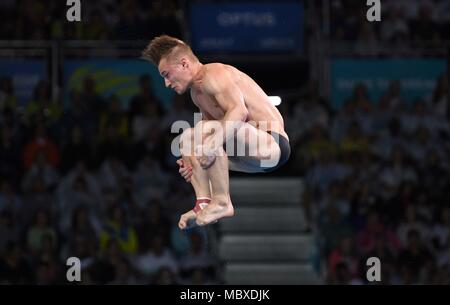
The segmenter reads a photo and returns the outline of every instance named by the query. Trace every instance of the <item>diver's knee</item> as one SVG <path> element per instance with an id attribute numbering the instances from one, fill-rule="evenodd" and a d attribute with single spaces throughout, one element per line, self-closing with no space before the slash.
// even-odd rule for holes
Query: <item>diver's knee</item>
<path id="1" fill-rule="evenodd" d="M 184 131 L 180 137 L 180 151 L 183 156 L 191 156 L 193 155 L 194 141 L 194 130 L 193 128 L 189 128 L 185 130 Z"/>

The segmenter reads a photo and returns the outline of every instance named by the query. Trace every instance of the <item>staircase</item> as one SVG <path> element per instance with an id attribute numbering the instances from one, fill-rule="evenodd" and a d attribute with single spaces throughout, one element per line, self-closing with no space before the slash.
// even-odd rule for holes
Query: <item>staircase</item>
<path id="1" fill-rule="evenodd" d="M 219 223 L 220 238 L 219 243 L 219 257 L 225 262 L 224 273 L 225 284 L 278 284 L 282 285 L 319 284 L 320 280 L 310 261 L 315 252 L 315 241 L 313 235 L 304 233 L 304 217 L 301 205 L 302 180 L 297 178 L 231 178 L 230 183 L 230 192 L 236 214 L 230 218 L 222 219 Z"/>

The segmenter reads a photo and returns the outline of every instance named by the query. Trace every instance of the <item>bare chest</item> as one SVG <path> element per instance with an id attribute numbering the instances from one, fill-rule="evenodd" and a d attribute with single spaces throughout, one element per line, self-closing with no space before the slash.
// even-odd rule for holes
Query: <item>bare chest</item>
<path id="1" fill-rule="evenodd" d="M 211 117 L 215 119 L 219 120 L 223 118 L 225 114 L 224 110 L 220 107 L 216 100 L 213 96 L 206 94 L 200 91 L 196 91 L 192 90 L 191 92 L 191 96 L 194 102 L 202 111 L 206 113 Z"/>

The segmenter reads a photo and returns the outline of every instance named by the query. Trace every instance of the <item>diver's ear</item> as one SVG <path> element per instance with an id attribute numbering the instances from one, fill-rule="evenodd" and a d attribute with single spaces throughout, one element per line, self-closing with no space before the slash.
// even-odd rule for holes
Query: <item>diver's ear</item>
<path id="1" fill-rule="evenodd" d="M 181 64 L 183 68 L 187 68 L 189 67 L 189 63 L 187 59 L 184 57 L 183 56 L 180 60 Z"/>

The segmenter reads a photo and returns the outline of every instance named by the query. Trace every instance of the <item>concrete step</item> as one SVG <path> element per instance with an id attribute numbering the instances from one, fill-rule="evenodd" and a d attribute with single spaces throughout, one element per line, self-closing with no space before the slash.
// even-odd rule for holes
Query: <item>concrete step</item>
<path id="1" fill-rule="evenodd" d="M 305 229 L 305 223 L 303 211 L 300 207 L 249 207 L 245 207 L 235 208 L 235 215 L 230 218 L 225 218 L 220 221 L 220 230 L 224 233 L 247 233 L 251 232 L 272 233 L 297 233 Z"/>
<path id="2" fill-rule="evenodd" d="M 259 205 L 272 204 L 281 205 L 279 204 L 287 205 L 291 204 L 298 205 L 301 199 L 301 195 L 303 191 L 303 183 L 301 179 L 293 178 L 268 178 L 264 179 L 252 178 L 234 178 L 230 180 L 230 192 L 233 203 L 239 204 L 239 206 L 251 204 L 252 205 L 256 204 Z"/>
<path id="3" fill-rule="evenodd" d="M 236 261 L 266 261 L 281 262 L 294 261 L 299 262 L 308 260 L 314 252 L 314 240 L 312 236 L 307 234 L 301 235 L 288 235 L 284 234 L 274 235 L 231 235 L 227 234 L 222 237 L 219 248 L 219 257 L 229 263 Z"/>
<path id="4" fill-rule="evenodd" d="M 307 285 L 320 284 L 320 280 L 312 266 L 309 264 L 299 263 L 279 264 L 247 263 L 231 264 L 231 263 L 225 266 L 225 283 L 232 285 Z"/>

